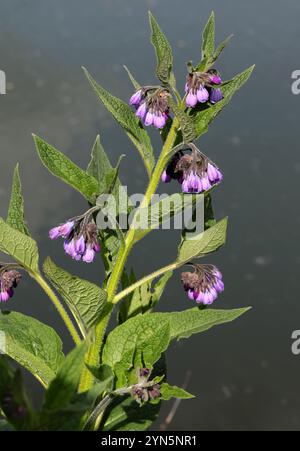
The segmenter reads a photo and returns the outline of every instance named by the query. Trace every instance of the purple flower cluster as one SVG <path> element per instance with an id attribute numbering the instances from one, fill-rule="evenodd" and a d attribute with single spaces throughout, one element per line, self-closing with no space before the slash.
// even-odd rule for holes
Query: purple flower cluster
<path id="1" fill-rule="evenodd" d="M 169 115 L 168 97 L 169 95 L 168 91 L 162 88 L 151 88 L 143 87 L 134 93 L 130 99 L 130 104 L 136 108 L 136 116 L 142 120 L 146 126 L 152 125 L 158 129 L 162 129 L 166 125 Z"/>
<path id="2" fill-rule="evenodd" d="M 189 299 L 194 300 L 199 304 L 206 305 L 211 305 L 216 299 L 220 292 L 224 291 L 224 284 L 222 279 L 222 275 L 216 266 L 207 264 L 199 265 L 193 264 L 194 272 L 186 272 L 182 273 L 181 278 L 184 288 L 187 292 Z"/>
<path id="3" fill-rule="evenodd" d="M 192 150 L 191 154 L 184 154 L 183 152 L 179 152 L 173 157 L 163 173 L 161 178 L 164 183 L 169 183 L 173 178 L 181 184 L 183 193 L 199 193 L 207 191 L 213 186 L 220 183 L 223 179 L 223 175 L 217 166 L 193 144 L 191 142 L 189 145 Z"/>
<path id="4" fill-rule="evenodd" d="M 93 262 L 96 253 L 100 251 L 100 246 L 97 235 L 97 225 L 92 221 L 88 222 L 86 215 L 73 220 L 69 220 L 65 223 L 59 226 L 52 228 L 49 232 L 49 236 L 51 240 L 61 237 L 64 239 L 64 249 L 66 253 L 71 256 L 74 260 L 79 261 L 81 260 L 87 263 Z"/>
<path id="5" fill-rule="evenodd" d="M 149 380 L 150 375 L 151 373 L 150 369 L 146 368 L 142 368 L 138 370 L 138 383 L 132 387 L 131 392 L 131 396 L 133 396 L 136 401 L 141 405 L 149 400 L 154 399 L 160 397 L 160 385 Z"/>
<path id="6" fill-rule="evenodd" d="M 146 126 L 152 125 L 159 129 L 164 128 L 169 117 L 169 107 L 168 100 L 170 95 L 168 90 L 162 87 L 143 86 L 132 95 L 129 102 L 136 110 L 136 114 Z M 219 74 L 215 69 L 211 69 L 206 72 L 193 71 L 188 74 L 185 86 L 186 98 L 186 106 L 193 108 L 199 103 L 205 103 L 209 101 L 212 105 L 223 99 L 221 89 L 217 86 L 223 83 Z"/>
<path id="7" fill-rule="evenodd" d="M 222 89 L 215 87 L 223 82 L 218 72 L 214 69 L 210 69 L 209 71 L 205 72 L 198 72 L 196 71 L 188 74 L 185 87 L 186 97 L 186 106 L 191 108 L 195 107 L 199 103 L 205 103 L 209 101 L 213 104 L 217 103 L 223 98 L 221 90 Z"/>
<path id="8" fill-rule="evenodd" d="M 18 271 L 11 269 L 9 269 L 10 265 L 11 264 L 7 264 L 7 266 L 5 265 L 1 266 L 0 271 L 0 301 L 5 302 L 7 301 L 13 296 L 14 292 L 14 288 L 16 288 L 21 279 L 21 275 Z"/>

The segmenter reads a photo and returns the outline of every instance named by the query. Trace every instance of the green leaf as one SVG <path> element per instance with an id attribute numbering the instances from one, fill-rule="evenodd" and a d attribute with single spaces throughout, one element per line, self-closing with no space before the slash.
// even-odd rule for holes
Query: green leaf
<path id="1" fill-rule="evenodd" d="M 121 162 L 125 156 L 124 154 L 119 157 L 116 167 L 111 169 L 106 175 L 105 179 L 106 185 L 106 191 L 104 191 L 108 194 L 114 193 L 115 191 L 116 186 L 119 180 L 118 176 Z"/>
<path id="2" fill-rule="evenodd" d="M 214 51 L 215 43 L 215 18 L 213 10 L 203 31 L 202 40 L 202 59 L 207 59 L 211 57 Z"/>
<path id="3" fill-rule="evenodd" d="M 148 208 L 141 209 L 136 221 L 136 225 L 131 226 L 136 229 L 135 241 L 137 241 L 153 230 L 157 229 L 167 221 L 171 221 L 172 218 L 184 211 L 191 210 L 202 197 L 202 195 L 192 194 L 175 193 L 171 195 L 163 195 L 163 198 L 157 202 L 149 205 Z"/>
<path id="4" fill-rule="evenodd" d="M 93 146 L 91 156 L 91 160 L 87 168 L 87 174 L 95 178 L 98 182 L 99 190 L 99 194 L 103 193 L 107 193 L 107 185 L 106 176 L 111 173 L 114 169 L 111 164 L 105 151 L 101 143 L 99 134 L 97 136 Z M 120 181 L 116 179 L 116 185 L 120 186 Z"/>
<path id="5" fill-rule="evenodd" d="M 96 285 L 88 281 L 72 275 L 59 267 L 48 257 L 44 262 L 43 269 L 47 277 L 48 278 L 65 301 L 70 309 L 83 335 L 86 336 L 88 332 L 99 318 L 106 302 L 107 297 L 107 293 Z"/>
<path id="6" fill-rule="evenodd" d="M 88 175 L 93 177 L 97 180 L 99 188 L 99 193 L 105 192 L 105 175 L 108 171 L 112 169 L 112 167 L 105 152 L 100 140 L 100 136 L 98 134 L 93 145 L 91 155 L 91 159 L 89 163 L 86 171 Z"/>
<path id="7" fill-rule="evenodd" d="M 137 402 L 130 397 L 125 398 L 117 401 L 108 411 L 108 415 L 105 416 L 103 428 L 101 428 L 104 432 L 113 431 L 143 431 L 148 429 L 157 418 L 160 408 L 160 403 L 156 404 L 147 403 L 140 407 Z"/>
<path id="8" fill-rule="evenodd" d="M 172 50 L 170 45 L 167 39 L 161 30 L 157 22 L 151 12 L 149 12 L 149 18 L 151 30 L 152 31 L 151 42 L 153 45 L 156 52 L 157 61 L 157 65 L 156 72 L 158 79 L 164 84 L 170 83 L 171 71 L 172 71 L 173 59 Z M 174 86 L 174 80 L 172 76 L 172 83 Z"/>
<path id="9" fill-rule="evenodd" d="M 121 100 L 112 95 L 97 83 L 85 68 L 83 68 L 84 72 L 99 98 L 103 102 L 104 106 L 108 109 L 116 120 L 125 130 L 130 139 L 137 148 L 143 160 L 149 176 L 151 175 L 155 162 L 153 151 L 150 139 L 146 131 L 142 126 L 141 123 L 132 110 L 131 107 Z"/>
<path id="10" fill-rule="evenodd" d="M 38 263 L 39 256 L 38 255 L 38 250 L 36 242 L 28 236 L 11 227 L 0 217 L 0 251 L 4 252 L 12 257 L 26 269 L 30 272 L 37 273 L 39 272 Z"/>
<path id="11" fill-rule="evenodd" d="M 27 227 L 24 216 L 24 201 L 23 197 L 22 192 L 21 182 L 19 174 L 19 165 L 17 164 L 14 171 L 13 178 L 11 197 L 8 212 L 7 220 L 7 224 L 22 233 L 29 236 L 30 234 Z"/>
<path id="12" fill-rule="evenodd" d="M 59 368 L 56 377 L 51 381 L 50 385 L 45 394 L 45 401 L 43 406 L 43 410 L 53 410 L 67 407 L 77 392 L 81 374 L 84 366 L 84 359 L 87 348 L 87 342 L 83 342 L 69 353 Z"/>
<path id="13" fill-rule="evenodd" d="M 109 178 L 112 176 L 114 179 L 114 186 L 112 191 L 115 201 L 115 205 L 117 214 L 127 216 L 131 204 L 128 198 L 126 188 L 122 186 L 120 179 L 117 176 L 117 168 L 113 168 L 105 151 L 101 144 L 99 135 L 97 136 L 92 151 L 91 161 L 90 162 L 87 169 L 87 173 L 95 177 L 99 183 L 99 194 L 107 194 Z M 101 242 L 102 253 L 107 274 L 108 276 L 113 266 L 121 244 L 124 238 L 120 229 L 119 228 L 117 223 L 115 223 L 116 230 L 107 229 L 99 231 Z M 101 203 L 102 200 L 101 195 L 97 200 L 97 204 Z M 104 212 L 110 208 L 106 207 L 102 213 L 105 216 Z M 106 197 L 103 202 L 107 200 Z"/>
<path id="14" fill-rule="evenodd" d="M 246 82 L 249 78 L 255 66 L 251 66 L 243 72 L 237 75 L 231 80 L 223 83 L 221 88 L 224 98 L 219 102 L 205 109 L 195 110 L 190 113 L 194 119 L 196 134 L 196 138 L 200 137 L 200 136 L 208 131 L 208 126 L 212 121 L 223 109 L 230 101 L 233 96 Z"/>
<path id="15" fill-rule="evenodd" d="M 146 315 L 139 315 L 132 318 L 114 329 L 108 336 L 105 345 L 103 349 L 102 362 L 112 367 L 118 379 L 117 383 L 117 387 L 123 386 L 127 383 L 126 376 L 130 370 L 136 371 L 136 368 L 145 366 L 151 368 L 161 355 L 167 348 L 169 344 L 169 324 L 168 319 L 162 321 L 158 324 L 155 317 L 151 314 Z"/>
<path id="16" fill-rule="evenodd" d="M 204 202 L 204 226 L 205 230 L 216 224 L 216 220 L 215 220 L 213 208 L 212 203 L 212 198 L 210 193 L 209 193 L 205 195 Z"/>
<path id="17" fill-rule="evenodd" d="M 217 48 L 212 54 L 209 58 L 204 58 L 195 68 L 196 71 L 205 72 L 214 65 L 218 58 L 233 36 L 233 34 L 231 34 L 223 41 L 219 44 Z"/>
<path id="18" fill-rule="evenodd" d="M 118 164 L 116 168 L 113 168 L 105 151 L 101 143 L 99 135 L 98 135 L 93 146 L 90 162 L 87 169 L 87 173 L 92 176 L 98 181 L 99 189 L 99 194 L 108 194 L 109 182 L 110 177 L 113 177 L 114 181 L 114 185 L 112 191 L 115 198 L 117 211 L 120 214 L 127 214 L 128 207 L 130 204 L 127 194 L 126 188 L 122 186 L 122 184 L 118 176 Z"/>
<path id="19" fill-rule="evenodd" d="M 24 386 L 20 369 L 13 369 L 5 356 L 0 356 L 0 409 L 5 415 L 7 420 L 18 430 L 25 430 L 30 427 L 32 420 L 32 410 L 27 397 Z"/>
<path id="20" fill-rule="evenodd" d="M 64 358 L 62 351 L 62 343 L 60 338 L 52 328 L 35 319 L 17 312 L 0 312 L 0 330 L 5 333 L 5 353 L 33 374 L 44 386 L 48 386 L 50 382 L 55 376 Z"/>
<path id="21" fill-rule="evenodd" d="M 226 238 L 227 224 L 227 218 L 224 218 L 208 229 L 201 233 L 196 237 L 189 239 L 183 240 L 180 246 L 178 255 L 177 260 L 178 263 L 183 264 L 188 262 L 193 259 L 202 257 L 208 254 L 217 250 L 221 246 L 225 243 Z"/>
<path id="22" fill-rule="evenodd" d="M 162 399 L 167 401 L 171 399 L 172 398 L 187 399 L 194 398 L 194 395 L 191 394 L 181 388 L 176 386 L 172 386 L 166 383 L 162 383 L 160 387 L 160 391 L 162 398 Z"/>
<path id="23" fill-rule="evenodd" d="M 135 79 L 126 65 L 123 66 L 127 73 L 129 77 L 129 78 L 133 85 L 136 90 L 138 90 L 142 87 L 141 86 Z"/>
<path id="24" fill-rule="evenodd" d="M 108 278 L 115 264 L 116 258 L 118 254 L 120 247 L 120 241 L 116 232 L 117 231 L 108 229 L 106 230 L 100 231 L 101 241 L 101 252 L 104 262 L 107 279 Z"/>
<path id="25" fill-rule="evenodd" d="M 81 193 L 87 200 L 93 203 L 99 192 L 99 188 L 97 180 L 92 176 L 89 175 L 83 170 L 76 165 L 67 157 L 61 152 L 34 134 L 33 136 L 38 154 L 43 164 L 51 173 L 65 182 Z"/>
<path id="26" fill-rule="evenodd" d="M 160 299 L 169 280 L 172 276 L 173 275 L 173 271 L 168 271 L 162 276 L 161 276 L 155 284 L 152 290 L 151 303 L 151 308 L 154 308 Z"/>
<path id="27" fill-rule="evenodd" d="M 101 392 L 106 391 L 110 391 L 113 389 L 114 375 L 112 370 L 111 367 L 105 364 L 102 364 L 98 367 L 92 367 L 88 365 L 86 365 L 88 369 L 94 377 L 94 378 L 98 380 L 101 384 L 102 389 Z"/>
<path id="28" fill-rule="evenodd" d="M 101 384 L 95 383 L 89 391 L 75 395 L 73 399 L 65 407 L 51 410 L 42 410 L 39 416 L 36 430 L 41 431 L 77 431 L 81 430 L 91 409 L 92 409 L 98 396 L 101 392 Z"/>
<path id="29" fill-rule="evenodd" d="M 236 319 L 240 316 L 248 311 L 250 307 L 228 310 L 202 309 L 198 307 L 195 307 L 181 312 L 161 313 L 150 314 L 156 316 L 156 322 L 158 323 L 162 320 L 168 319 L 170 324 L 170 335 L 171 339 L 177 339 L 188 338 L 194 334 L 203 332 L 214 326 L 230 322 Z"/>
<path id="30" fill-rule="evenodd" d="M 209 60 L 208 64 L 209 66 L 209 67 L 213 65 L 220 55 L 224 49 L 228 44 L 232 38 L 234 34 L 230 34 L 225 40 L 220 43 L 215 51 Z"/>

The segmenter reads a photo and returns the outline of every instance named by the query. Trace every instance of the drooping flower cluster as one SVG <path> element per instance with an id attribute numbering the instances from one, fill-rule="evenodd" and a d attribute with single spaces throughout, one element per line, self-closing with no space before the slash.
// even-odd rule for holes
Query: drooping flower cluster
<path id="1" fill-rule="evenodd" d="M 183 272 L 181 276 L 181 280 L 183 284 L 184 288 L 187 292 L 188 296 L 191 300 L 195 300 L 198 304 L 208 305 L 212 304 L 220 293 L 224 290 L 224 284 L 222 279 L 222 275 L 216 266 L 208 264 L 193 264 L 194 272 Z"/>
<path id="2" fill-rule="evenodd" d="M 130 104 L 136 108 L 136 116 L 140 118 L 146 126 L 152 125 L 157 128 L 161 129 L 165 126 L 169 116 L 169 112 L 168 99 L 169 94 L 168 91 L 160 87 L 156 88 L 148 87 L 142 87 L 131 96 L 130 100 Z"/>
<path id="3" fill-rule="evenodd" d="M 182 191 L 185 193 L 200 193 L 208 190 L 213 186 L 221 182 L 224 177 L 218 167 L 192 143 L 187 144 L 192 150 L 191 154 L 184 153 L 181 151 L 177 152 L 171 160 L 163 173 L 161 178 L 164 183 L 168 183 L 173 179 L 177 180 L 182 186 Z"/>
<path id="4" fill-rule="evenodd" d="M 5 302 L 7 301 L 13 296 L 14 292 L 14 288 L 16 288 L 21 279 L 21 274 L 17 271 L 13 269 L 10 269 L 11 265 L 7 264 L 8 265 L 1 265 L 0 268 L 0 301 Z"/>
<path id="5" fill-rule="evenodd" d="M 151 372 L 148 368 L 142 368 L 138 370 L 138 383 L 131 388 L 131 394 L 134 398 L 140 405 L 146 402 L 150 399 L 155 399 L 160 397 L 160 385 L 149 380 Z"/>
<path id="6" fill-rule="evenodd" d="M 186 97 L 186 106 L 191 108 L 195 107 L 199 103 L 205 103 L 209 101 L 214 104 L 222 100 L 223 96 L 220 88 L 216 87 L 222 83 L 221 77 L 215 69 L 211 69 L 206 72 L 199 72 L 195 71 L 188 74 L 185 87 Z"/>
<path id="7" fill-rule="evenodd" d="M 93 262 L 96 253 L 100 251 L 100 246 L 97 234 L 97 227 L 92 218 L 91 209 L 86 214 L 69 220 L 65 223 L 53 228 L 49 232 L 49 236 L 52 240 L 61 237 L 64 239 L 64 249 L 67 254 L 71 256 L 74 260 L 79 261 L 81 260 L 87 263 Z"/>

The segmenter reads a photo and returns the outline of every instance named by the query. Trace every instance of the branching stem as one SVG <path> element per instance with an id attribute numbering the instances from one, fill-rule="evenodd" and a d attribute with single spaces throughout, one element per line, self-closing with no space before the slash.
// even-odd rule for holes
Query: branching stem
<path id="1" fill-rule="evenodd" d="M 122 275 L 127 258 L 135 242 L 135 236 L 136 232 L 134 228 L 130 228 L 125 239 L 125 245 L 121 247 L 112 273 L 109 279 L 107 286 L 108 299 L 107 300 L 107 310 L 98 323 L 95 328 L 95 340 L 90 349 L 86 358 L 86 363 L 91 366 L 98 366 L 100 358 L 103 339 L 110 317 L 115 302 L 114 298 Z M 142 203 L 136 212 L 135 217 L 139 214 L 140 210 L 147 207 L 151 201 L 152 196 L 155 192 L 160 181 L 161 175 L 164 169 L 168 159 L 168 155 L 174 144 L 179 126 L 177 118 L 175 117 L 171 128 L 167 137 L 156 165 L 151 177 Z M 79 389 L 80 392 L 88 390 L 93 383 L 94 378 L 87 368 L 83 372 Z M 134 225 L 135 220 L 131 221 Z"/>

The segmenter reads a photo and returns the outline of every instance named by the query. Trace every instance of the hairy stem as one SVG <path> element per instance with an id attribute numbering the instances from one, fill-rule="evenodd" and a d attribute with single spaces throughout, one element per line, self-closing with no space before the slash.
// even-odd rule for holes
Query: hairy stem
<path id="1" fill-rule="evenodd" d="M 77 345 L 81 343 L 81 339 L 78 333 L 67 312 L 64 307 L 51 288 L 41 275 L 34 273 L 32 276 L 45 292 L 48 296 L 57 310 L 66 326 L 70 333 L 74 342 Z"/>

